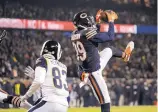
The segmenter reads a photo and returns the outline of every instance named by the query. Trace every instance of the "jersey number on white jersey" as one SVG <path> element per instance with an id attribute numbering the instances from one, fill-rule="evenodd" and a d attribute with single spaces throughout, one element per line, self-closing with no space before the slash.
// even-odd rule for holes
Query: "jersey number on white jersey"
<path id="1" fill-rule="evenodd" d="M 53 82 L 55 87 L 59 89 L 62 89 L 64 85 L 64 88 L 67 92 L 68 90 L 67 81 L 66 81 L 66 76 L 67 72 L 64 70 L 59 70 L 59 68 L 55 67 L 52 68 Z M 60 75 L 63 75 L 65 78 L 63 81 L 62 78 L 64 78 Z"/>
<path id="2" fill-rule="evenodd" d="M 72 42 L 74 49 L 75 47 L 77 59 L 78 60 L 84 61 L 86 58 L 86 53 L 85 49 L 83 45 L 80 41 L 74 41 L 76 42 Z"/>

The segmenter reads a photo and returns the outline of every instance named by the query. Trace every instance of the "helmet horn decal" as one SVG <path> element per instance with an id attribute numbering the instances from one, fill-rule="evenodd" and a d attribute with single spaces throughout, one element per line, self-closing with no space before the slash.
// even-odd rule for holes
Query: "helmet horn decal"
<path id="1" fill-rule="evenodd" d="M 47 42 L 51 40 L 48 40 L 45 42 L 44 43 L 41 50 L 40 55 L 42 55 L 44 48 Z"/>
<path id="2" fill-rule="evenodd" d="M 80 16 L 80 18 L 86 18 L 87 16 L 87 14 L 86 13 L 82 13 Z"/>

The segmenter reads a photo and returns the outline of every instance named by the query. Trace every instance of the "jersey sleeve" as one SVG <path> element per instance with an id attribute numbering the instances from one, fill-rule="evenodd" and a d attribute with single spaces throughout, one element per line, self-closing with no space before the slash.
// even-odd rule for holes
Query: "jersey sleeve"
<path id="1" fill-rule="evenodd" d="M 39 66 L 35 68 L 35 78 L 33 82 L 32 83 L 32 84 L 29 89 L 24 96 L 24 97 L 28 98 L 26 97 L 31 97 L 32 95 L 33 94 L 37 91 L 44 82 L 45 80 L 46 72 L 45 68 Z"/>
<path id="2" fill-rule="evenodd" d="M 109 41 L 112 41 L 114 38 L 114 23 L 110 22 L 112 23 L 109 23 L 109 28 L 108 32 L 103 32 L 99 33 L 98 31 L 98 27 L 97 29 L 87 30 L 87 31 L 85 35 L 88 40 L 90 40 L 94 42 L 101 43 Z"/>
<path id="3" fill-rule="evenodd" d="M 41 57 L 37 59 L 36 62 L 36 67 L 41 67 L 46 69 L 47 71 L 47 62 L 45 58 L 43 57 Z"/>

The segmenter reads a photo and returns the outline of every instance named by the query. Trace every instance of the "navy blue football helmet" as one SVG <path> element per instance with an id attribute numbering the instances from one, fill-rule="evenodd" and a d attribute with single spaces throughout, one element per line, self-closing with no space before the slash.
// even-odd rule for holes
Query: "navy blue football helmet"
<path id="1" fill-rule="evenodd" d="M 73 22 L 73 24 L 79 29 L 85 29 L 89 27 L 96 27 L 96 23 L 93 16 L 87 12 L 86 11 L 82 11 L 77 13 L 74 15 Z"/>

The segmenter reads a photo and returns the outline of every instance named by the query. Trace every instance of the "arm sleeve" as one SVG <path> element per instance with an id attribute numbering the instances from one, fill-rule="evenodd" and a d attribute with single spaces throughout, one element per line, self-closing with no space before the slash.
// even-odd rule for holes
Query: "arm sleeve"
<path id="1" fill-rule="evenodd" d="M 37 89 L 41 88 L 40 87 L 44 82 L 45 81 L 46 69 L 42 67 L 36 67 L 35 72 L 35 78 L 32 84 L 26 94 L 28 97 L 31 97 L 33 93 L 35 93 Z"/>
<path id="2" fill-rule="evenodd" d="M 110 22 L 109 24 L 109 28 L 108 32 L 97 33 L 94 37 L 93 35 L 93 38 L 88 39 L 94 42 L 101 43 L 114 40 L 114 23 Z"/>

